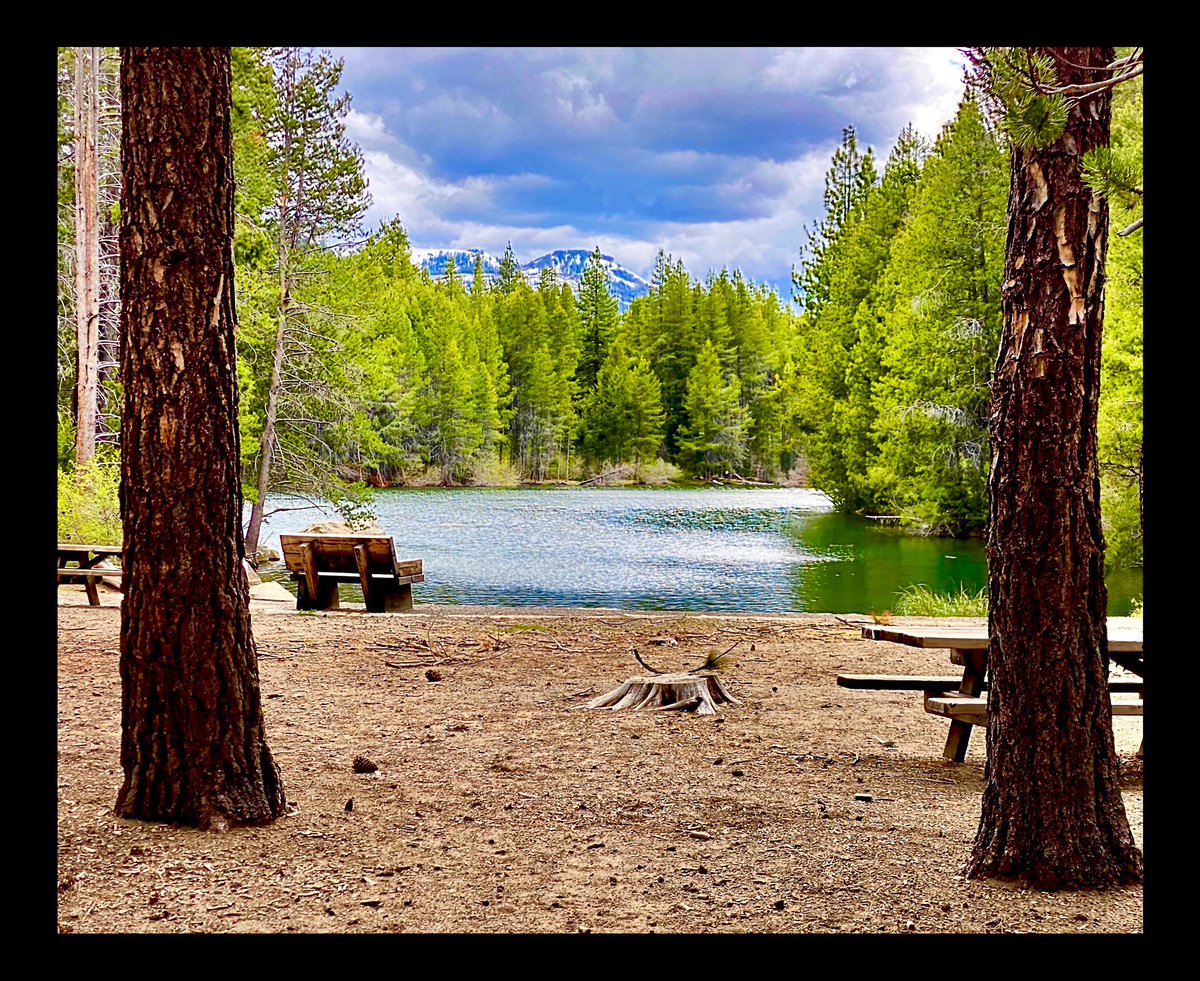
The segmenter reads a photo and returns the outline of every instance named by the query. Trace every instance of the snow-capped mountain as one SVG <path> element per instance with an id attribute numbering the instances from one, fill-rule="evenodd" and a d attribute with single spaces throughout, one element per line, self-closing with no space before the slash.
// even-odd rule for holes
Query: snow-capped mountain
<path id="1" fill-rule="evenodd" d="M 499 276 L 500 258 L 482 250 L 423 250 L 413 249 L 412 256 L 414 263 L 420 268 L 426 269 L 435 279 L 445 275 L 449 261 L 454 261 L 456 271 L 468 288 L 472 285 L 477 255 L 483 258 L 483 274 L 488 284 Z M 521 270 L 532 287 L 537 287 L 542 269 L 553 266 L 561 280 L 577 291 L 591 251 L 574 249 L 550 252 L 522 265 Z M 648 294 L 651 285 L 637 274 L 620 264 L 610 256 L 602 255 L 601 260 L 609 272 L 609 291 L 618 301 L 620 310 L 624 311 L 634 299 Z"/>
<path id="2" fill-rule="evenodd" d="M 447 250 L 413 249 L 411 255 L 413 263 L 419 267 L 428 270 L 431 276 L 436 279 L 444 276 L 449 262 L 453 259 L 456 270 L 469 286 L 473 280 L 475 266 L 477 255 L 482 257 L 485 280 L 490 281 L 498 276 L 500 267 L 500 258 L 482 250 Z"/>

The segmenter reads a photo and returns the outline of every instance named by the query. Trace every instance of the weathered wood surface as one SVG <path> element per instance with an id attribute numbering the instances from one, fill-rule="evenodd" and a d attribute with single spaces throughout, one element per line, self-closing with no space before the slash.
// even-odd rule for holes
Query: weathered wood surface
<path id="1" fill-rule="evenodd" d="M 964 721 L 976 725 L 986 724 L 987 708 L 987 699 L 983 697 L 972 697 L 958 691 L 927 695 L 925 699 L 925 710 L 930 713 Z M 1112 695 L 1112 716 L 1143 716 L 1143 701 L 1141 697 L 1122 693 Z"/>
<path id="2" fill-rule="evenodd" d="M 392 536 L 313 534 L 280 535 L 282 559 L 298 585 L 297 605 L 299 609 L 339 609 L 338 583 L 342 581 L 358 582 L 362 589 L 368 612 L 398 612 L 412 609 L 411 585 L 424 581 L 422 559 L 398 561 Z"/>
<path id="3" fill-rule="evenodd" d="M 987 623 L 981 620 L 977 625 L 900 626 L 888 625 L 871 625 L 862 627 L 864 639 L 894 642 L 920 648 L 943 648 L 963 650 L 986 650 L 988 646 Z M 1120 652 L 1139 652 L 1143 651 L 1141 623 L 1134 618 L 1119 618 L 1120 622 L 1114 623 L 1114 618 L 1110 618 L 1108 626 L 1108 650 Z"/>
<path id="4" fill-rule="evenodd" d="M 105 578 L 121 579 L 122 572 L 121 568 L 102 567 L 97 564 L 110 556 L 123 554 L 123 546 L 77 544 L 73 543 L 57 543 L 57 566 L 58 572 L 57 583 L 62 584 L 72 584 L 83 583 L 90 605 L 99 607 L 100 603 L 96 581 Z"/>
<path id="5" fill-rule="evenodd" d="M 73 554 L 82 553 L 89 553 L 99 555 L 118 555 L 124 552 L 123 546 L 117 545 L 95 545 L 76 543 L 58 543 L 56 547 L 60 555 L 67 553 Z"/>
<path id="6" fill-rule="evenodd" d="M 837 684 L 841 687 L 858 690 L 933 691 L 952 691 L 959 690 L 961 678 L 957 676 L 864 675 L 860 674 L 843 674 L 837 676 Z M 1140 692 L 1144 683 L 1141 679 L 1119 678 L 1109 678 L 1108 685 L 1110 692 Z M 988 687 L 986 680 L 982 684 L 983 690 Z"/>
<path id="7" fill-rule="evenodd" d="M 869 625 L 861 628 L 864 639 L 897 643 L 924 649 L 947 649 L 950 661 L 963 667 L 963 675 L 949 687 L 956 690 L 945 696 L 955 698 L 954 711 L 948 711 L 934 697 L 949 690 L 941 687 L 942 679 L 921 677 L 850 675 L 838 676 L 838 684 L 843 687 L 925 691 L 925 711 L 952 719 L 943 756 L 954 762 L 964 762 L 973 726 L 986 724 L 986 710 L 978 713 L 973 707 L 987 687 L 988 621 L 980 619 L 949 624 L 915 625 Z M 1136 679 L 1108 679 L 1109 692 L 1141 692 L 1143 667 L 1142 619 L 1123 617 L 1107 619 L 1108 656 L 1111 661 L 1138 675 Z M 974 700 L 964 709 L 963 698 Z"/>
<path id="8" fill-rule="evenodd" d="M 587 703 L 584 707 L 589 709 L 630 710 L 676 710 L 691 711 L 698 715 L 715 715 L 719 704 L 741 704 L 725 688 L 714 674 L 680 673 L 633 677 L 611 691 Z"/>

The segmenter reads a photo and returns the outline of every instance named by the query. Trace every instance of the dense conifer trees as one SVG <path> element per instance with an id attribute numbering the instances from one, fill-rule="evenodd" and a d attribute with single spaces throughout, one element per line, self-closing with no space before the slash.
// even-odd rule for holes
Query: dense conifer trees
<path id="1" fill-rule="evenodd" d="M 577 296 L 549 269 L 530 283 L 509 244 L 494 282 L 485 280 L 481 258 L 472 270 L 451 268 L 438 281 L 414 267 L 402 215 L 371 231 L 359 226 L 367 196 L 360 151 L 345 135 L 348 98 L 339 88 L 339 64 L 314 51 L 234 48 L 232 125 L 236 174 L 239 414 L 246 494 L 256 504 L 250 544 L 268 491 L 297 490 L 354 504 L 356 485 L 578 478 L 626 463 L 638 470 L 661 458 L 698 480 L 728 473 L 765 481 L 804 476 L 846 510 L 900 515 L 915 527 L 956 534 L 978 531 L 987 520 L 987 400 L 998 338 L 1008 162 L 1005 144 L 969 97 L 932 144 L 907 126 L 884 161 L 847 126 L 824 181 L 826 215 L 811 228 L 794 277 L 795 307 L 735 270 L 693 271 L 662 249 L 655 260 L 650 293 L 620 312 L 598 246 L 589 258 Z M 1141 238 L 1112 238 L 1099 431 L 1106 520 L 1115 563 L 1141 560 Z M 1117 187 L 1141 152 L 1141 93 L 1117 93 L 1110 183 Z M 70 244 L 72 114 L 63 109 L 59 141 L 64 150 L 61 241 Z M 66 344 L 60 362 L 60 419 L 70 421 L 72 366 Z M 63 50 L 62 91 L 70 92 L 72 51 Z M 1113 208 L 1140 203 L 1139 192 L 1113 195 Z M 63 312 L 71 310 L 71 289 L 63 287 Z M 66 423 L 59 444 L 74 442 Z"/>

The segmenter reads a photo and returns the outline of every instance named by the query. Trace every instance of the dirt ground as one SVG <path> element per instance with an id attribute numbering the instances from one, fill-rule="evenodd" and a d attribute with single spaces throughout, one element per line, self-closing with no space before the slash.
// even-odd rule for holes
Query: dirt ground
<path id="1" fill-rule="evenodd" d="M 980 815 L 984 739 L 977 729 L 964 765 L 941 759 L 948 722 L 924 713 L 918 693 L 845 690 L 834 684 L 837 673 L 953 673 L 945 653 L 861 640 L 861 616 L 745 616 L 594 611 L 507 611 L 421 606 L 412 614 L 296 614 L 288 602 L 252 604 L 269 744 L 282 770 L 290 814 L 270 826 L 215 833 L 115 819 L 112 808 L 120 781 L 119 593 L 89 608 L 80 587 L 61 587 L 58 615 L 58 930 L 84 933 L 575 933 L 579 932 L 1054 933 L 1142 933 L 1143 889 L 1054 894 L 960 877 Z M 582 710 L 583 703 L 643 671 L 631 651 L 662 671 L 687 669 L 732 646 L 719 676 L 740 703 L 712 716 Z M 1138 846 L 1143 845 L 1141 718 L 1115 720 L 1126 808 Z M 358 755 L 379 766 L 370 775 L 353 772 Z"/>

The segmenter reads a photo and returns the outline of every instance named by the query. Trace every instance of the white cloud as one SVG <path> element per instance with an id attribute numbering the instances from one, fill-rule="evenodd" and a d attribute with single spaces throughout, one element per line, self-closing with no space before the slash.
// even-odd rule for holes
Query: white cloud
<path id="1" fill-rule="evenodd" d="M 385 121 L 381 115 L 374 113 L 363 113 L 351 107 L 346 117 L 346 135 L 361 146 L 365 151 L 383 146 L 393 145 L 397 142 L 394 136 L 388 132 Z"/>

